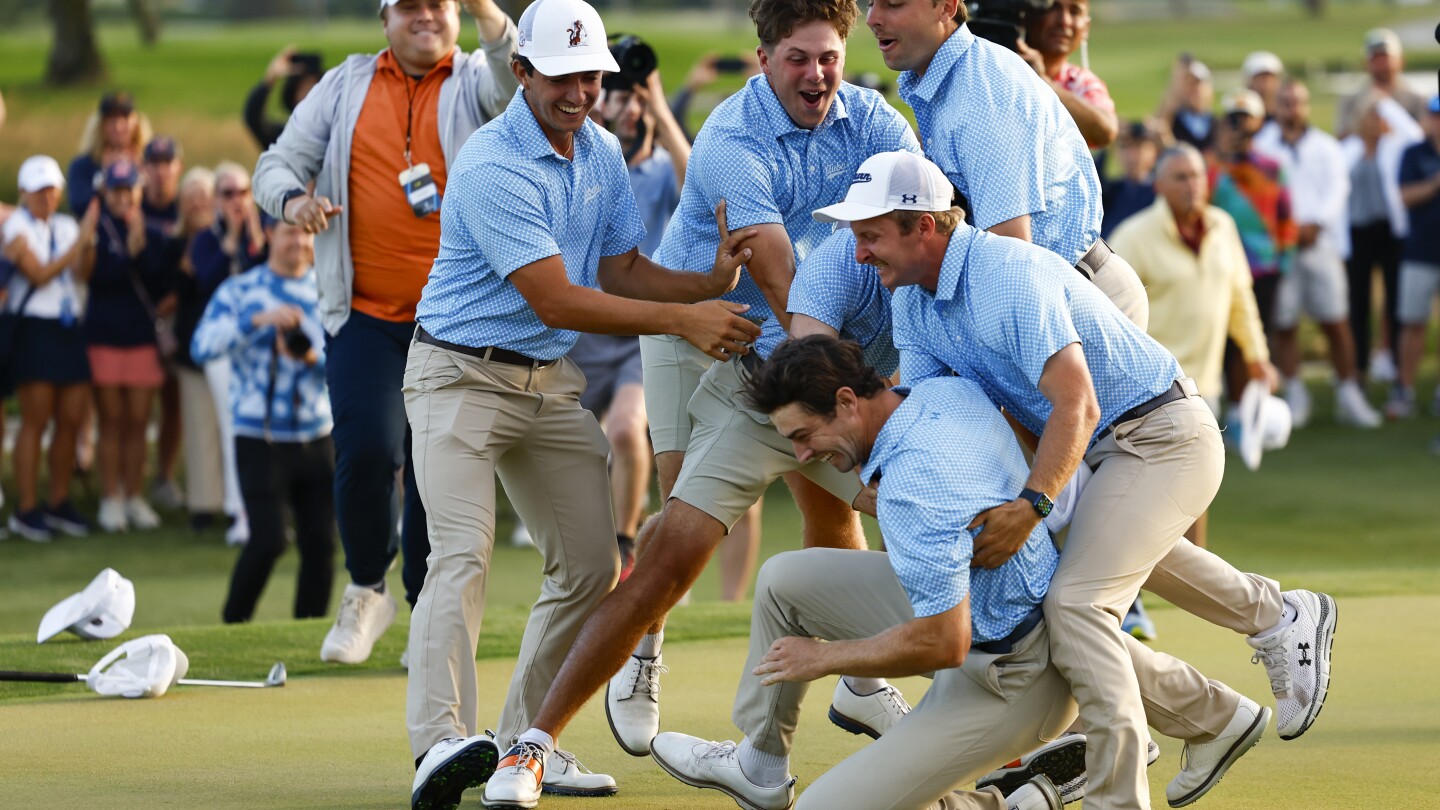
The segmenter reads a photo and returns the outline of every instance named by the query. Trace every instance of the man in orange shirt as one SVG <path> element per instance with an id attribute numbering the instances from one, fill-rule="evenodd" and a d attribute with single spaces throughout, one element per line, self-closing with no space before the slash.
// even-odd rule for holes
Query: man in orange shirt
<path id="1" fill-rule="evenodd" d="M 257 201 L 269 213 L 315 234 L 320 315 L 327 334 L 327 375 L 334 415 L 336 513 L 350 577 L 337 619 L 321 647 L 321 660 L 354 664 L 366 661 L 376 640 L 394 620 L 398 605 L 385 589 L 385 574 L 396 553 L 395 473 L 404 466 L 404 503 L 400 534 L 407 599 L 413 605 L 424 581 L 428 552 L 425 516 L 410 467 L 410 435 L 400 388 L 420 294 L 440 244 L 439 209 L 449 164 L 471 133 L 503 110 L 518 87 L 508 62 L 518 43 L 513 22 L 489 0 L 379 0 L 379 14 L 389 47 L 378 54 L 354 54 L 328 73 L 295 110 L 279 140 L 260 157 L 253 182 Z M 467 53 L 457 47 L 461 5 L 478 23 L 482 52 Z"/>

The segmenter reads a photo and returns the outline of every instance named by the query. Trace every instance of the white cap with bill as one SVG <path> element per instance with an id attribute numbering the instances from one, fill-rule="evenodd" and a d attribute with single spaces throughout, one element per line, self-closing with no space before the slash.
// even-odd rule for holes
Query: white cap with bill
<path id="1" fill-rule="evenodd" d="M 597 11 L 583 0 L 536 0 L 523 13 L 518 23 L 518 54 L 528 59 L 541 74 L 551 77 L 591 71 L 618 72 L 619 67 L 610 52 L 603 23 Z"/>
<path id="2" fill-rule="evenodd" d="M 42 619 L 37 635 L 37 642 L 43 642 L 66 630 L 83 638 L 91 640 L 113 638 L 128 629 L 133 618 L 135 606 L 135 595 L 133 583 L 110 568 L 106 568 L 97 575 L 84 590 L 68 597 L 51 608 Z"/>
<path id="3" fill-rule="evenodd" d="M 927 212 L 947 211 L 952 207 L 954 188 L 939 167 L 921 155 L 904 150 L 876 154 L 865 160 L 857 170 L 843 201 L 814 211 L 812 215 L 818 222 L 851 222 L 869 219 L 897 210 L 909 210 Z"/>
<path id="4" fill-rule="evenodd" d="M 52 187 L 63 191 L 65 183 L 65 176 L 57 161 L 47 155 L 38 155 L 27 158 L 21 165 L 18 174 L 18 186 L 21 191 L 29 193 Z"/>
<path id="5" fill-rule="evenodd" d="M 1283 63 L 1280 58 L 1272 52 L 1264 51 L 1256 51 L 1248 55 L 1242 64 L 1242 72 L 1246 81 L 1253 79 L 1256 75 L 1269 74 L 1280 76 L 1284 73 Z"/>

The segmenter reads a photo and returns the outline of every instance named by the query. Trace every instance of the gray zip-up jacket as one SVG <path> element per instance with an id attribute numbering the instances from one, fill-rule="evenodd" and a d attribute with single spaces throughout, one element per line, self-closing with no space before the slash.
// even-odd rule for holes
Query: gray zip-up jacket
<path id="1" fill-rule="evenodd" d="M 374 75 L 378 54 L 355 54 L 328 72 L 294 111 L 277 142 L 259 157 L 253 179 L 255 197 L 262 210 L 281 218 L 284 194 L 294 189 L 304 190 L 311 179 L 316 182 L 314 193 L 347 210 L 352 135 Z M 508 18 L 504 34 L 494 42 L 482 45 L 483 58 L 455 49 L 452 74 L 441 86 L 438 115 L 441 144 L 447 168 L 473 131 L 503 112 L 515 93 L 518 84 L 508 65 L 517 47 L 517 29 Z M 354 273 L 349 240 L 349 217 L 342 212 L 315 240 L 320 319 L 327 333 L 337 333 L 350 316 Z"/>

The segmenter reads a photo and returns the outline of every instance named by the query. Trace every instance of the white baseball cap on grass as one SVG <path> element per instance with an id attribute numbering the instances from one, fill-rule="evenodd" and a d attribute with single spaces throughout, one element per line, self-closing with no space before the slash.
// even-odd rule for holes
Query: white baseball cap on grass
<path id="1" fill-rule="evenodd" d="M 65 176 L 56 160 L 46 155 L 35 155 L 22 162 L 18 172 L 17 185 L 22 192 L 30 193 L 51 187 L 63 190 L 65 183 Z"/>
<path id="2" fill-rule="evenodd" d="M 597 11 L 585 0 L 536 0 L 523 13 L 518 23 L 518 54 L 528 59 L 541 74 L 551 77 L 591 71 L 619 72 L 619 67 L 610 52 L 604 25 Z"/>
<path id="3" fill-rule="evenodd" d="M 37 643 L 41 643 L 67 630 L 83 638 L 91 640 L 113 638 L 128 629 L 133 618 L 135 603 L 134 584 L 109 567 L 101 572 L 80 592 L 66 598 L 47 611 L 41 621 L 37 635 Z"/>
<path id="4" fill-rule="evenodd" d="M 818 222 L 851 222 L 869 219 L 898 210 L 909 210 L 927 212 L 948 211 L 952 206 L 954 188 L 939 167 L 919 154 L 902 150 L 876 154 L 865 160 L 857 170 L 843 201 L 814 211 L 812 216 Z"/>

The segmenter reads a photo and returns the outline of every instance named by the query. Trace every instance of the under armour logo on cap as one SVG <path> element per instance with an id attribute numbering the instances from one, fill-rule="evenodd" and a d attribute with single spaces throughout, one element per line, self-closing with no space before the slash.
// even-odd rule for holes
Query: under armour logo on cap
<path id="1" fill-rule="evenodd" d="M 918 195 L 912 194 L 901 194 L 901 200 L 902 204 L 916 204 Z"/>

